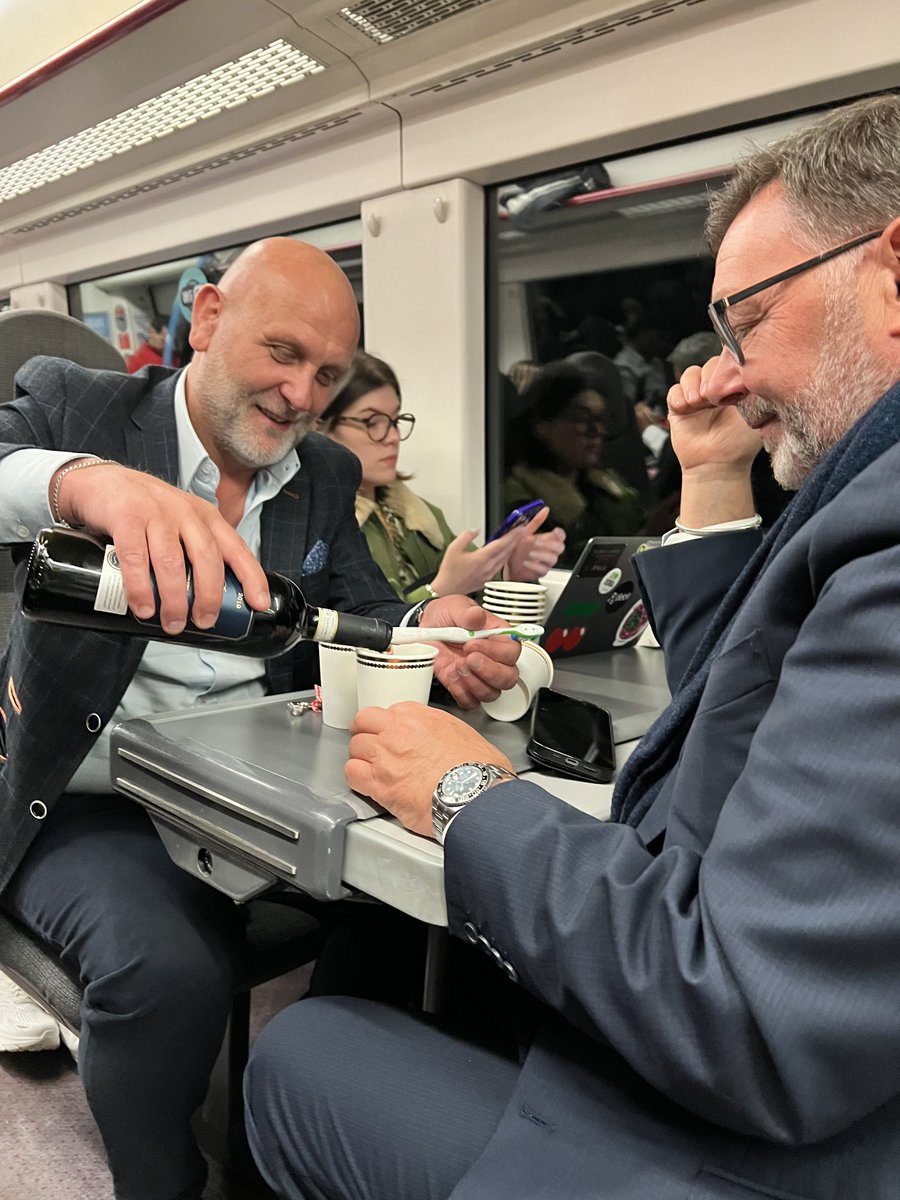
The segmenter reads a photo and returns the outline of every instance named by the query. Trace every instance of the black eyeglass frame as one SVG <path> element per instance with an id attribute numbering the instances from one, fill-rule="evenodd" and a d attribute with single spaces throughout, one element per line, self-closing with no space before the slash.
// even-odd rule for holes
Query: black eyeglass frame
<path id="1" fill-rule="evenodd" d="M 708 313 L 714 329 L 721 341 L 724 348 L 730 351 L 740 366 L 745 365 L 745 358 L 736 334 L 729 324 L 726 313 L 728 308 L 768 288 L 819 265 L 865 243 L 881 236 L 884 230 L 879 230 L 861 235 L 837 247 L 828 250 L 762 281 L 731 295 L 712 302 L 708 305 Z"/>
<path id="2" fill-rule="evenodd" d="M 416 419 L 412 413 L 400 413 L 394 419 L 384 414 L 373 414 L 366 418 L 342 416 L 335 419 L 335 423 L 350 422 L 364 427 L 369 438 L 376 443 L 383 442 L 388 436 L 391 428 L 397 429 L 400 442 L 408 439 L 414 430 Z M 380 422 L 383 416 L 388 423 L 381 437 L 376 437 L 373 432 L 371 422 Z"/>

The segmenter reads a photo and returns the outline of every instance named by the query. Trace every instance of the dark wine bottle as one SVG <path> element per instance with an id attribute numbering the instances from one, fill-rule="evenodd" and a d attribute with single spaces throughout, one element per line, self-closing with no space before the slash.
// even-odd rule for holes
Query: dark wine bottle
<path id="1" fill-rule="evenodd" d="M 158 612 L 149 620 L 140 620 L 129 610 L 114 547 L 80 531 L 55 528 L 41 530 L 35 539 L 27 569 L 22 605 L 25 616 L 53 623 L 194 646 L 204 646 L 252 657 L 270 657 L 286 652 L 303 639 L 385 650 L 390 644 L 394 627 L 379 618 L 349 614 L 308 604 L 297 584 L 274 572 L 266 572 L 270 593 L 270 606 L 263 612 L 248 607 L 239 580 L 226 568 L 222 606 L 216 623 L 209 629 L 198 629 L 190 620 L 181 634 L 167 634 L 160 625 Z M 188 604 L 193 602 L 191 571 L 188 563 Z"/>

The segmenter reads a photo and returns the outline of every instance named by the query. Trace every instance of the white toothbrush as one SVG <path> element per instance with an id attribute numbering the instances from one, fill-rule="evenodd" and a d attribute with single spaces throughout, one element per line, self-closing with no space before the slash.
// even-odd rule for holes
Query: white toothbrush
<path id="1" fill-rule="evenodd" d="M 392 644 L 406 644 L 420 642 L 440 642 L 461 644 L 471 640 L 501 635 L 512 636 L 522 640 L 537 640 L 543 635 L 544 629 L 541 625 L 523 623 L 515 626 L 485 629 L 472 631 L 459 627 L 413 627 L 395 628 L 392 639 Z"/>

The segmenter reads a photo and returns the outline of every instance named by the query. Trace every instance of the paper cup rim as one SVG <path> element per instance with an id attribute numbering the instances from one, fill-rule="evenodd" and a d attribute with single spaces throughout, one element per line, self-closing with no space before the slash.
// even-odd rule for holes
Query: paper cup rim
<path id="1" fill-rule="evenodd" d="M 402 661 L 411 665 L 423 663 L 433 663 L 438 653 L 438 647 L 423 643 L 407 643 L 402 645 L 394 646 L 391 652 L 381 651 L 363 647 L 356 648 L 356 654 L 357 662 L 390 666 Z"/>

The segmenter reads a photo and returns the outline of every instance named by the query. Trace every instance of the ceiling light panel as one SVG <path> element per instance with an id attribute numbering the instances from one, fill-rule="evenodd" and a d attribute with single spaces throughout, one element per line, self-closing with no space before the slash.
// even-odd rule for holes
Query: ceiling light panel
<path id="1" fill-rule="evenodd" d="M 76 134 L 0 170 L 0 203 L 119 155 L 268 94 L 275 90 L 324 71 L 325 67 L 281 38 L 265 45 Z"/>
<path id="2" fill-rule="evenodd" d="M 442 22 L 447 19 L 478 7 L 489 0 L 358 0 L 354 4 L 340 9 L 339 16 L 374 42 L 386 43 Z"/>

